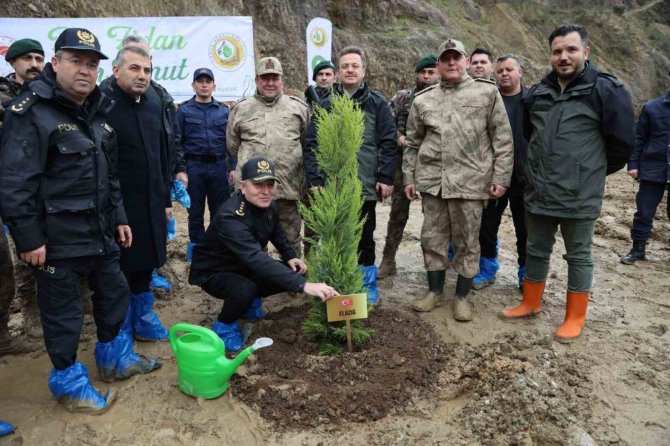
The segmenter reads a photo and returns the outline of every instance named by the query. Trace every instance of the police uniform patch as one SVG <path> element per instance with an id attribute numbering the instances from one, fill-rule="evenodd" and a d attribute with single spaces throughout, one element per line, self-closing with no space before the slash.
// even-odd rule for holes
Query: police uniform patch
<path id="1" fill-rule="evenodd" d="M 257 165 L 258 169 L 258 173 L 271 173 L 271 171 L 269 163 L 267 160 L 260 160 Z"/>
<path id="2" fill-rule="evenodd" d="M 88 32 L 84 30 L 78 30 L 77 32 L 77 36 L 79 40 L 79 43 L 87 45 L 94 47 L 95 45 L 95 36 L 91 33 Z"/>

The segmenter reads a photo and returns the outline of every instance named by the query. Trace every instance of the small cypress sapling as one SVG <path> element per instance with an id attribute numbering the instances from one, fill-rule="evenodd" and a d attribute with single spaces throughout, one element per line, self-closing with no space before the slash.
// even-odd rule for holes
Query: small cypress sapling
<path id="1" fill-rule="evenodd" d="M 318 107 L 315 116 L 318 146 L 315 150 L 316 159 L 326 179 L 325 186 L 312 194 L 309 207 L 299 206 L 305 224 L 316 233 L 315 239 L 306 239 L 312 246 L 307 261 L 309 282 L 326 282 L 345 295 L 364 292 L 362 272 L 358 266 L 358 244 L 361 237 L 363 222 L 359 216 L 363 204 L 362 185 L 358 177 L 358 164 L 357 153 L 362 144 L 364 128 L 364 114 L 351 99 L 343 95 L 333 97 L 331 111 Z M 325 355 L 342 352 L 346 343 L 346 330 L 344 322 L 328 323 L 326 305 L 318 299 L 314 299 L 303 326 L 303 331 L 309 339 L 320 343 L 320 353 Z M 370 338 L 372 330 L 365 328 L 360 320 L 351 321 L 352 341 L 354 345 L 360 346 Z"/>

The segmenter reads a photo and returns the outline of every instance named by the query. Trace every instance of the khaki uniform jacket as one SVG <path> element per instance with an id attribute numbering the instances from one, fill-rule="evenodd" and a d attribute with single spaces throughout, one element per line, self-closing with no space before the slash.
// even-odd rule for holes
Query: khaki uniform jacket
<path id="1" fill-rule="evenodd" d="M 230 154 L 237 159 L 236 183 L 241 179 L 241 168 L 247 160 L 256 156 L 262 156 L 272 161 L 275 165 L 278 180 L 275 191 L 275 199 L 300 200 L 303 194 L 304 177 L 303 154 L 304 133 L 309 122 L 308 106 L 300 99 L 283 94 L 272 102 L 267 102 L 256 93 L 254 96 L 241 99 L 231 107 L 226 135 L 227 147 Z"/>
<path id="2" fill-rule="evenodd" d="M 408 119 L 403 160 L 404 184 L 416 184 L 417 191 L 445 198 L 484 200 L 489 198 L 489 188 L 491 184 L 509 187 L 513 166 L 513 143 L 510 125 L 502 99 L 494 83 L 486 80 L 473 80 L 466 73 L 457 84 L 449 85 L 442 83 L 429 87 L 415 95 Z"/>

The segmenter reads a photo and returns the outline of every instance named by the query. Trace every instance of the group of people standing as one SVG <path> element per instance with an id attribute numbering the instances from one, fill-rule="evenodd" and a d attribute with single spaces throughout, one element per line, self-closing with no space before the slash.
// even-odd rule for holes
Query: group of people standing
<path id="1" fill-rule="evenodd" d="M 653 214 L 670 179 L 668 142 L 667 97 L 645 105 L 636 133 L 631 97 L 617 78 L 597 70 L 590 61 L 587 30 L 576 24 L 558 26 L 548 38 L 552 71 L 530 90 L 522 84 L 523 64 L 517 55 L 494 56 L 482 47 L 469 54 L 460 40 L 448 39 L 433 53 L 417 60 L 415 88 L 400 91 L 389 101 L 366 83 L 367 55 L 360 46 L 342 48 L 335 63 L 325 60 L 313 68 L 315 85 L 307 88 L 303 99 L 284 94 L 284 71 L 277 57 L 263 57 L 256 63 L 256 93 L 230 105 L 214 100 L 215 76 L 209 68 L 197 68 L 193 75 L 193 98 L 177 106 L 164 88 L 151 80 L 151 50 L 142 36 L 128 36 L 114 60 L 112 76 L 96 86 L 97 67 L 105 56 L 95 35 L 82 28 L 65 29 L 55 42 L 55 55 L 45 64 L 43 47 L 31 38 L 14 42 L 5 56 L 16 72 L 0 82 L 4 112 L 0 145 L 0 212 L 16 248 L 13 262 L 4 232 L 0 237 L 0 353 L 20 353 L 36 348 L 9 335 L 7 324 L 15 279 L 37 282 L 36 297 L 25 296 L 26 332 L 39 336 L 38 307 L 47 351 L 53 364 L 48 388 L 68 410 L 102 413 L 113 403 L 115 392 L 103 394 L 91 385 L 86 368 L 76 358 L 84 311 L 81 287 L 90 286 L 97 332 L 96 365 L 103 380 L 109 382 L 156 370 L 161 362 L 134 353 L 132 341 L 164 341 L 168 335 L 153 307 L 152 271 L 166 262 L 166 224 L 172 216 L 170 193 L 174 181 L 182 181 L 190 195 L 187 259 L 191 262 L 189 282 L 225 302 L 212 328 L 234 352 L 245 343 L 238 320 L 263 318 L 262 297 L 284 291 L 309 294 L 325 300 L 338 294 L 327 284 L 306 282 L 301 235 L 314 236 L 302 224 L 297 205 L 326 182 L 316 160 L 318 143 L 314 106 L 330 109 L 333 96 L 348 95 L 364 113 L 364 134 L 358 158 L 364 201 L 361 216 L 364 221 L 358 259 L 370 305 L 378 302 L 377 280 L 397 274 L 396 255 L 413 200 L 421 197 L 424 218 L 421 239 L 429 289 L 410 304 L 415 311 L 429 311 L 446 303 L 445 274 L 452 262 L 458 275 L 453 301 L 453 318 L 464 323 L 473 319 L 469 291 L 493 283 L 498 269 L 498 230 L 504 210 L 510 205 L 517 239 L 518 277 L 523 302 L 501 314 L 508 319 L 539 314 L 556 233 L 561 229 L 568 263 L 565 322 L 554 333 L 557 340 L 568 343 L 581 335 L 593 279 L 592 239 L 603 196 L 606 175 L 621 169 L 629 158 L 629 174 L 642 180 L 633 235 L 634 248 L 622 261 L 642 260 Z M 392 203 L 382 260 L 377 271 L 375 251 L 376 202 L 391 197 Z M 266 254 L 271 241 L 283 259 L 280 263 Z M 206 204 L 212 218 L 205 229 L 204 215 Z M 658 157 L 652 175 L 646 169 Z"/>

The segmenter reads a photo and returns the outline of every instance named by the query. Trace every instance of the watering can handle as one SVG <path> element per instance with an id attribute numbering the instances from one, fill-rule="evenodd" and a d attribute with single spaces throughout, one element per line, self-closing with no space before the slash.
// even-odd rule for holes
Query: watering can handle
<path id="1" fill-rule="evenodd" d="M 176 355 L 176 351 L 177 345 L 176 341 L 177 337 L 177 332 L 196 333 L 202 335 L 210 344 L 215 345 L 221 341 L 218 335 L 211 330 L 207 328 L 196 325 L 185 323 L 178 323 L 171 327 L 169 334 L 169 341 L 174 354 Z"/>

